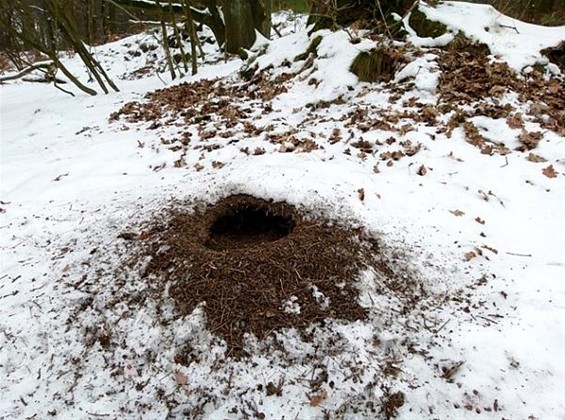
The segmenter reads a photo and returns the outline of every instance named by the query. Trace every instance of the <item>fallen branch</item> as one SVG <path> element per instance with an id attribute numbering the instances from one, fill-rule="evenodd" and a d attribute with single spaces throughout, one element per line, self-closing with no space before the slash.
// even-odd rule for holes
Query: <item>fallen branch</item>
<path id="1" fill-rule="evenodd" d="M 17 74 L 0 77 L 0 84 L 7 81 L 19 79 L 32 72 L 36 70 L 42 70 L 46 71 L 46 73 L 54 75 L 56 68 L 56 64 L 52 61 L 46 61 L 42 62 L 35 63 L 29 66 L 22 70 Z"/>

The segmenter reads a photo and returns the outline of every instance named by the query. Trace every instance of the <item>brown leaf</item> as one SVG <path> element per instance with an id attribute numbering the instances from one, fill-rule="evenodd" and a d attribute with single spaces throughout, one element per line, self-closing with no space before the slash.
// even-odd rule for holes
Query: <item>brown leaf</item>
<path id="1" fill-rule="evenodd" d="M 548 85 L 548 89 L 550 93 L 555 94 L 557 93 L 561 90 L 561 86 L 559 82 L 554 78 L 553 78 L 549 81 Z"/>
<path id="2" fill-rule="evenodd" d="M 425 166 L 423 165 L 421 165 L 417 172 L 417 174 L 421 176 L 425 176 L 427 174 L 427 170 Z"/>
<path id="3" fill-rule="evenodd" d="M 310 406 L 314 407 L 318 407 L 327 397 L 327 393 L 326 391 L 322 391 L 319 395 L 314 395 L 310 396 Z"/>
<path id="4" fill-rule="evenodd" d="M 530 150 L 536 148 L 538 144 L 542 138 L 542 132 L 529 132 L 523 129 L 518 137 L 518 139 L 522 145 L 516 149 L 522 151 Z"/>
<path id="5" fill-rule="evenodd" d="M 507 125 L 511 128 L 515 129 L 520 128 L 524 128 L 525 124 L 521 114 L 520 113 L 516 113 L 516 114 L 508 116 L 506 119 Z"/>
<path id="6" fill-rule="evenodd" d="M 458 217 L 463 215 L 466 214 L 462 211 L 457 209 L 455 210 L 450 210 L 449 212 Z"/>
<path id="7" fill-rule="evenodd" d="M 148 231 L 143 230 L 139 235 L 139 239 L 143 241 L 148 239 L 151 235 L 152 234 Z"/>
<path id="8" fill-rule="evenodd" d="M 484 225 L 485 223 L 485 221 L 479 217 L 476 217 L 475 220 L 477 223 Z"/>
<path id="9" fill-rule="evenodd" d="M 176 372 L 174 375 L 175 380 L 177 383 L 178 384 L 182 386 L 182 385 L 186 385 L 188 382 L 188 377 L 184 374 L 181 372 Z"/>
<path id="10" fill-rule="evenodd" d="M 527 158 L 528 161 L 536 163 L 544 162 L 548 161 L 546 159 L 540 156 L 530 152 Z"/>
<path id="11" fill-rule="evenodd" d="M 475 252 L 471 251 L 465 254 L 465 261 L 469 261 L 478 256 L 477 255 Z"/>
<path id="12" fill-rule="evenodd" d="M 556 178 L 557 176 L 557 174 L 553 166 L 554 165 L 549 165 L 549 166 L 543 169 L 542 172 L 546 177 L 551 178 Z"/>

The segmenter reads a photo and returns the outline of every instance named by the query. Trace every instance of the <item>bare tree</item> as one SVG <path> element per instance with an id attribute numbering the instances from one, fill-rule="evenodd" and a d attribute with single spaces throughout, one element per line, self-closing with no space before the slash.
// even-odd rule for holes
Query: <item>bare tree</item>
<path id="1" fill-rule="evenodd" d="M 83 42 L 83 38 L 77 29 L 75 11 L 72 6 L 74 2 L 70 0 L 13 0 L 9 6 L 3 4 L 0 10 L 0 27 L 12 46 L 11 56 L 15 64 L 20 59 L 20 67 L 27 65 L 20 73 L 22 76 L 29 73 L 29 69 L 35 67 L 41 69 L 41 65 L 34 64 L 24 59 L 21 52 L 32 52 L 43 55 L 50 60 L 45 63 L 45 68 L 61 70 L 64 75 L 82 91 L 91 95 L 96 95 L 96 91 L 82 83 L 59 59 L 61 50 L 68 48 L 74 49 L 99 85 L 103 92 L 108 93 L 110 88 L 118 92 L 118 89 L 95 58 L 90 53 Z M 52 78 L 56 85 L 57 79 Z"/>
<path id="2" fill-rule="evenodd" d="M 217 42 L 228 53 L 234 54 L 239 52 L 240 48 L 250 48 L 256 40 L 256 31 L 269 38 L 271 29 L 271 17 L 270 0 L 195 0 L 190 2 L 191 21 L 208 26 L 213 32 Z M 156 3 L 143 0 L 114 0 L 115 3 L 125 6 L 154 10 L 159 7 L 165 12 L 183 14 L 187 20 L 186 9 L 181 2 L 174 3 L 162 1 Z"/>

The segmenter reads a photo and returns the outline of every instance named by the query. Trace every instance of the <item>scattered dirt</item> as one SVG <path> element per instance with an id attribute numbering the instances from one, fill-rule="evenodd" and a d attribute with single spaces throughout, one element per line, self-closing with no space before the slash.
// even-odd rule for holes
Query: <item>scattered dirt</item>
<path id="1" fill-rule="evenodd" d="M 177 207 L 171 210 L 166 222 L 152 227 L 143 252 L 152 259 L 144 275 L 159 278 L 163 285 L 171 281 L 170 294 L 183 314 L 189 314 L 199 305 L 203 304 L 209 330 L 226 340 L 229 355 L 236 357 L 244 355 L 244 335 L 250 332 L 261 340 L 277 329 L 290 327 L 301 329 L 329 318 L 353 321 L 365 318 L 365 310 L 358 304 L 358 292 L 354 281 L 362 266 L 379 252 L 374 240 L 364 237 L 360 231 L 335 226 L 324 220 L 310 220 L 289 204 L 268 202 L 247 195 L 234 195 L 210 207 L 201 208 L 192 213 Z M 387 268 L 381 264 L 382 272 L 387 273 Z"/>

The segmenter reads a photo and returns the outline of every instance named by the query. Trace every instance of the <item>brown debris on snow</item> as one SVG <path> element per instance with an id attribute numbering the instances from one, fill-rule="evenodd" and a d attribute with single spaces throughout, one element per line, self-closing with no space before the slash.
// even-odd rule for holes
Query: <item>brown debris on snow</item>
<path id="1" fill-rule="evenodd" d="M 191 214 L 175 208 L 167 222 L 152 229 L 153 234 L 144 251 L 152 260 L 145 274 L 159 279 L 164 284 L 171 281 L 170 294 L 183 314 L 189 314 L 201 303 L 206 316 L 208 329 L 225 340 L 230 354 L 236 357 L 244 355 L 244 335 L 250 332 L 260 339 L 281 328 L 305 328 L 313 323 L 331 319 L 354 321 L 365 318 L 365 310 L 358 304 L 358 293 L 354 281 L 363 263 L 369 261 L 371 255 L 379 252 L 375 243 L 361 242 L 362 233 L 331 225 L 322 220 L 308 220 L 289 204 L 268 202 L 245 195 L 236 195 Z M 386 267 L 381 266 L 382 272 L 387 272 Z"/>
<path id="2" fill-rule="evenodd" d="M 477 44 L 470 44 L 478 46 L 476 48 L 456 49 L 446 51 L 441 54 L 439 62 L 442 72 L 440 79 L 439 89 L 442 100 L 446 102 L 459 103 L 468 103 L 490 97 L 499 97 L 514 86 L 516 82 L 514 73 L 506 63 L 496 62 L 490 62 L 487 56 L 489 48 L 482 48 Z"/>
<path id="3" fill-rule="evenodd" d="M 504 62 L 492 61 L 487 55 L 489 49 L 479 48 L 481 44 L 473 44 L 477 48 L 449 49 L 440 53 L 439 58 L 439 64 L 442 71 L 438 88 L 443 106 L 452 107 L 458 104 L 464 105 L 469 104 L 473 106 L 474 112 L 465 116 L 482 115 L 492 118 L 506 118 L 510 126 L 519 128 L 523 127 L 523 115 L 512 114 L 514 110 L 510 104 L 500 104 L 503 94 L 510 92 L 517 93 L 521 102 L 531 104 L 527 115 L 544 128 L 551 130 L 560 135 L 565 135 L 565 86 L 562 78 L 558 77 L 548 78 L 540 69 L 534 68 L 529 73 L 519 75 Z M 536 145 L 528 144 L 524 148 L 528 150 Z"/>

